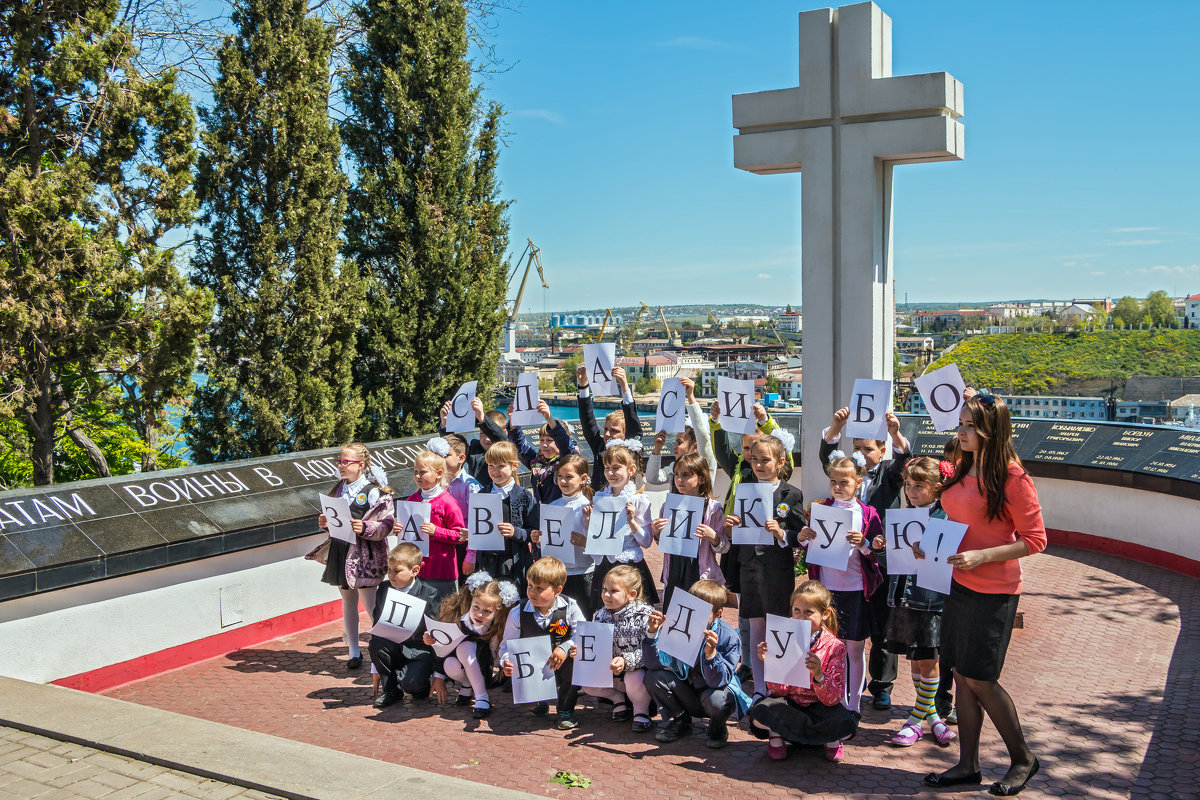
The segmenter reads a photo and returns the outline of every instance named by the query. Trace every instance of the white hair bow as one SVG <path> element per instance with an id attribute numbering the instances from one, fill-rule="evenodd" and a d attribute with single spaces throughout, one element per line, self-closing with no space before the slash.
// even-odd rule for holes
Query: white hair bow
<path id="1" fill-rule="evenodd" d="M 439 436 L 431 439 L 426 443 L 426 448 L 430 451 L 439 456 L 444 458 L 450 455 L 451 449 L 448 441 Z"/>
<path id="2" fill-rule="evenodd" d="M 634 453 L 640 453 L 643 448 L 642 442 L 638 439 L 628 439 L 622 440 L 615 439 L 607 441 L 605 448 L 606 450 L 617 446 L 622 446 Z"/>

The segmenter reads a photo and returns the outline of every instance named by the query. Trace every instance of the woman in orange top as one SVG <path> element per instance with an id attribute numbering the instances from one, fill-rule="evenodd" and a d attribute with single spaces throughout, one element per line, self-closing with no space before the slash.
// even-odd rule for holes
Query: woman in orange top
<path id="1" fill-rule="evenodd" d="M 1008 750 L 1011 764 L 1005 776 L 988 790 L 995 796 L 1017 795 L 1040 769 L 1040 763 L 1027 746 L 1015 705 L 999 681 L 1021 591 L 1020 558 L 1043 551 L 1048 541 L 1033 480 L 1024 470 L 1013 446 L 1011 416 L 1003 400 L 990 394 L 976 394 L 967 401 L 961 413 L 958 436 L 961 455 L 954 473 L 942 491 L 941 502 L 949 519 L 969 525 L 958 553 L 946 560 L 954 566 L 953 581 L 943 616 L 943 652 L 954 668 L 959 729 L 960 755 L 958 763 L 944 772 L 926 775 L 925 784 L 938 787 L 981 783 L 979 744 L 984 712 L 995 725 Z"/>

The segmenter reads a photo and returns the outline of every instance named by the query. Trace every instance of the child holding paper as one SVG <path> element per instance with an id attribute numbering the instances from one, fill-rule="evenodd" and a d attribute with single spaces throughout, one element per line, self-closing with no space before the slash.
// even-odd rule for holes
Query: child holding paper
<path id="1" fill-rule="evenodd" d="M 575 710 L 579 689 L 572 684 L 573 660 L 571 653 L 573 646 L 572 636 L 578 623 L 586 621 L 577 604 L 561 593 L 566 580 L 566 569 L 559 559 L 547 557 L 534 562 L 527 572 L 527 602 L 521 605 L 518 613 L 509 615 L 499 653 L 505 676 L 512 676 L 515 667 L 508 657 L 508 642 L 513 639 L 549 635 L 551 639 L 552 653 L 547 666 L 554 668 L 557 690 L 557 728 L 567 731 L 576 727 Z M 538 702 L 533 710 L 534 716 L 545 716 L 550 708 L 547 702 Z"/>
<path id="2" fill-rule="evenodd" d="M 693 716 L 710 718 L 706 746 L 715 749 L 723 748 L 728 742 L 727 720 L 736 711 L 740 715 L 749 704 L 734 673 L 741 655 L 740 644 L 736 631 L 719 617 L 728 598 L 725 587 L 715 581 L 701 580 L 689 587 L 689 592 L 712 606 L 705 634 L 705 640 L 694 663 L 690 665 L 657 650 L 656 639 L 665 619 L 663 612 L 655 611 L 648 616 L 646 636 L 642 639 L 643 663 L 647 665 L 645 683 L 651 696 L 657 703 L 667 724 L 656 732 L 656 740 L 665 743 L 673 742 L 691 733 Z"/>
<path id="3" fill-rule="evenodd" d="M 471 404 L 479 429 L 477 439 L 471 442 L 468 449 L 466 461 L 466 470 L 481 484 L 488 483 L 485 454 L 492 444 L 507 440 L 504 430 L 507 424 L 507 418 L 503 412 L 494 409 L 485 413 L 481 398 L 476 397 Z M 441 408 L 438 430 L 443 437 L 447 436 L 446 422 L 451 410 L 451 401 L 447 401 Z"/>
<path id="4" fill-rule="evenodd" d="M 345 641 L 350 652 L 346 667 L 350 670 L 358 669 L 363 662 L 359 641 L 359 601 L 367 611 L 374 608 L 377 585 L 384 580 L 387 569 L 387 538 L 394 526 L 393 492 L 387 485 L 387 476 L 380 467 L 372 465 L 369 449 L 362 442 L 352 442 L 343 447 L 336 462 L 340 479 L 330 492 L 331 496 L 341 495 L 350 504 L 351 526 L 356 535 L 354 544 L 331 537 L 322 581 L 338 587 L 341 594 Z M 318 525 L 324 530 L 329 522 L 322 513 L 318 518 Z"/>
<path id="5" fill-rule="evenodd" d="M 865 460 L 860 498 L 882 517 L 887 509 L 899 507 L 902 484 L 902 468 L 912 452 L 909 443 L 900 432 L 899 419 L 889 410 L 885 416 L 892 447 L 892 458 L 885 459 L 887 441 L 859 438 L 853 439 L 853 447 Z M 897 674 L 897 656 L 885 648 L 886 630 L 890 610 L 882 593 L 876 593 L 869 603 L 868 615 L 871 646 L 869 666 L 870 680 L 868 688 L 874 698 L 873 704 L 876 709 L 885 710 L 891 706 L 890 694 Z M 820 463 L 827 464 L 835 452 L 840 456 L 846 453 L 834 450 L 841 439 L 841 433 L 850 416 L 850 408 L 844 407 L 835 413 L 831 426 L 824 430 L 819 450 Z M 881 573 L 887 577 L 886 554 L 882 549 L 876 553 Z"/>
<path id="6" fill-rule="evenodd" d="M 589 695 L 609 699 L 613 702 L 612 717 L 613 721 L 623 721 L 632 718 L 632 731 L 643 734 L 653 728 L 650 713 L 651 697 L 645 685 L 646 670 L 642 657 L 642 641 L 646 636 L 649 617 L 654 612 L 653 608 L 640 600 L 642 584 L 640 573 L 629 564 L 621 564 L 612 568 L 605 577 L 601 595 L 604 606 L 595 612 L 594 622 L 614 625 L 612 670 L 614 674 L 613 689 L 587 688 L 583 690 Z"/>
<path id="7" fill-rule="evenodd" d="M 576 370 L 579 416 L 585 440 L 593 452 L 592 489 L 599 490 L 605 486 L 606 480 L 600 455 L 609 441 L 637 440 L 640 444 L 642 429 L 637 413 L 636 405 L 629 387 L 625 371 L 620 366 L 613 369 L 612 376 L 617 382 L 622 393 L 621 409 L 608 414 L 602 431 L 596 421 L 586 365 L 580 363 Z"/>
<path id="8" fill-rule="evenodd" d="M 562 532 L 569 537 L 570 546 L 569 557 L 560 558 L 566 569 L 567 578 L 562 592 L 577 603 L 585 617 L 590 613 L 595 561 L 584 553 L 588 525 L 585 509 L 589 509 L 593 493 L 588 481 L 589 466 L 587 460 L 576 453 L 569 453 L 559 459 L 555 476 L 561 495 L 549 504 L 570 508 L 574 512 L 571 527 Z M 533 530 L 529 534 L 534 545 L 541 545 L 543 534 L 541 530 Z"/>
<path id="9" fill-rule="evenodd" d="M 450 447 L 450 455 L 445 457 L 446 468 L 445 475 L 449 479 L 446 487 L 448 492 L 458 505 L 464 519 L 469 508 L 469 496 L 482 490 L 482 484 L 472 476 L 465 466 L 467 458 L 468 443 L 461 435 L 451 433 L 444 436 Z M 462 570 L 467 548 L 465 540 L 461 539 L 455 546 L 456 554 L 456 564 L 460 575 L 464 574 Z"/>
<path id="10" fill-rule="evenodd" d="M 711 440 L 708 422 L 701 407 L 694 394 L 694 380 L 681 376 L 680 381 L 686 392 L 686 407 L 689 423 L 682 433 L 676 434 L 673 449 L 673 455 L 676 462 L 684 455 L 690 453 L 697 453 L 704 459 L 710 474 L 714 474 L 718 468 Z M 666 433 L 660 430 L 655 436 L 653 448 L 646 467 L 646 486 L 648 490 L 669 490 L 672 485 L 673 466 L 669 465 L 664 469 L 661 464 L 662 458 L 661 452 L 665 443 Z"/>
<path id="11" fill-rule="evenodd" d="M 571 436 L 568 424 L 553 417 L 549 405 L 543 400 L 539 400 L 537 410 L 545 420 L 539 431 L 539 445 L 537 449 L 531 445 L 522 428 L 509 424 L 507 428 L 508 440 L 517 448 L 520 461 L 531 469 L 533 494 L 539 503 L 550 503 L 562 495 L 555 479 L 555 473 L 561 458 L 570 453 L 578 453 L 578 448 Z"/>
<path id="12" fill-rule="evenodd" d="M 507 441 L 500 441 L 491 446 L 485 456 L 490 484 L 487 491 L 503 496 L 503 521 L 497 525 L 505 540 L 505 549 L 501 551 L 476 551 L 468 549 L 464 561 L 464 574 L 471 574 L 476 568 L 483 568 L 498 579 L 514 581 L 519 587 L 524 585 L 525 573 L 532 561 L 528 530 L 537 526 L 537 504 L 532 494 L 519 484 L 516 477 L 520 466 L 516 447 Z"/>
<path id="13" fill-rule="evenodd" d="M 773 683 L 768 684 L 770 696 L 749 710 L 749 730 L 757 738 L 768 739 L 768 756 L 776 761 L 787 756 L 787 743 L 802 745 L 824 745 L 826 759 L 836 763 L 844 760 L 843 740 L 851 736 L 857 728 L 857 718 L 844 707 L 846 651 L 838 637 L 838 619 L 831 594 L 818 580 L 808 580 L 796 589 L 791 598 L 791 618 L 810 620 L 813 632 L 805 664 L 810 674 L 810 687 L 799 687 Z M 760 661 L 767 658 L 767 644 L 764 640 L 756 647 Z"/>
<path id="14" fill-rule="evenodd" d="M 833 506 L 851 511 L 852 521 L 846 537 L 851 546 L 847 569 L 834 569 L 809 563 L 808 575 L 813 579 L 822 582 L 831 592 L 840 623 L 841 638 L 845 646 L 849 661 L 846 706 L 851 711 L 859 714 L 866 669 L 865 643 L 869 635 L 868 600 L 884 582 L 870 544 L 884 531 L 876 510 L 858 500 L 855 496 L 861 487 L 865 461 L 857 451 L 854 457 L 835 457 L 826 470 L 830 481 L 831 497 L 820 501 L 822 505 Z M 811 527 L 805 526 L 798 537 L 806 549 L 818 535 Z"/>
<path id="15" fill-rule="evenodd" d="M 445 457 L 451 453 L 450 444 L 439 436 L 427 441 L 427 449 L 414 457 L 414 481 L 418 490 L 406 500 L 417 502 L 428 502 L 431 508 L 430 519 L 420 526 L 420 531 L 429 541 L 429 555 L 421 566 L 425 575 L 424 582 L 434 588 L 440 600 L 457 591 L 459 574 L 456 549 L 458 543 L 465 540 L 464 513 L 445 487 Z"/>
<path id="16" fill-rule="evenodd" d="M 712 498 L 713 491 L 712 480 L 707 464 L 701 456 L 695 453 L 683 454 L 675 463 L 672 480 L 672 493 L 705 499 L 705 510 L 699 525 L 689 532 L 699 540 L 696 559 L 664 553 L 662 575 L 664 584 L 663 607 L 668 607 L 673 590 L 678 586 L 689 586 L 702 579 L 713 580 L 724 585 L 725 579 L 717 558 L 731 547 L 725 528 L 725 517 L 722 505 Z M 662 531 L 669 525 L 669 520 L 661 515 L 651 523 L 655 541 L 659 541 Z"/>
<path id="17" fill-rule="evenodd" d="M 592 608 L 601 605 L 599 595 L 605 574 L 618 562 L 634 565 L 642 575 L 646 602 L 652 605 L 660 601 L 650 570 L 644 561 L 643 548 L 650 547 L 652 540 L 651 501 L 637 488 L 636 479 L 640 469 L 640 460 L 635 451 L 641 452 L 641 441 L 618 442 L 614 440 L 609 442 L 597 463 L 601 464 L 606 484 L 594 494 L 593 501 L 602 497 L 618 497 L 626 500 L 626 520 L 631 532 L 625 535 L 621 552 L 615 556 L 596 556 L 597 566 L 593 575 Z M 590 519 L 592 511 L 590 506 L 584 513 Z"/>
<path id="18" fill-rule="evenodd" d="M 939 745 L 947 745 L 957 736 L 941 718 L 935 706 L 940 681 L 938 657 L 944 594 L 917 586 L 915 575 L 889 575 L 887 582 L 887 601 L 892 610 L 887 627 L 887 649 L 895 653 L 907 653 L 917 700 L 900 730 L 889 740 L 891 744 L 901 747 L 911 746 L 923 737 L 923 725 L 927 721 Z M 910 507 L 928 509 L 930 518 L 947 518 L 938 501 L 941 479 L 938 462 L 933 458 L 922 456 L 908 461 L 904 468 L 904 493 Z M 877 543 L 879 549 L 887 545 L 882 536 Z"/>
<path id="19" fill-rule="evenodd" d="M 760 545 L 750 544 L 733 545 L 730 552 L 737 564 L 740 591 L 739 618 L 745 620 L 749 640 L 756 643 L 764 640 L 767 614 L 786 616 L 789 611 L 789 598 L 795 583 L 795 561 L 792 548 L 799 545 L 798 534 L 804 526 L 803 495 L 800 489 L 787 482 L 791 472 L 788 460 L 789 452 L 783 441 L 775 434 L 757 436 L 747 449 L 752 475 L 742 483 L 761 483 L 772 485 L 772 506 L 764 526 L 773 538 L 773 543 Z M 747 655 L 753 677 L 755 702 L 766 695 L 764 666 L 761 660 L 751 658 Z M 725 519 L 725 527 L 733 538 L 733 528 L 740 526 L 743 520 L 730 512 Z"/>
<path id="20" fill-rule="evenodd" d="M 416 700 L 429 697 L 435 660 L 431 647 L 423 643 L 424 625 L 423 614 L 421 623 L 408 640 L 402 643 L 394 642 L 381 636 L 372 636 L 369 646 L 371 661 L 382 682 L 382 692 L 373 702 L 374 707 L 383 709 L 401 700 L 406 691 Z M 422 555 L 419 548 L 411 542 L 401 542 L 388 553 L 388 583 L 380 586 L 372 615 L 373 623 L 377 625 L 384 613 L 389 587 L 425 601 L 428 613 L 436 610 L 439 599 L 436 589 L 418 577 L 422 567 Z"/>
<path id="21" fill-rule="evenodd" d="M 487 572 L 476 572 L 467 579 L 463 588 L 442 603 L 438 619 L 443 622 L 456 622 L 466 637 L 456 645 L 453 652 L 442 659 L 434 674 L 432 687 L 439 704 L 447 702 L 446 676 L 456 681 L 460 687 L 456 702 L 457 706 L 473 705 L 472 717 L 482 720 L 491 714 L 491 705 L 488 689 L 494 687 L 492 645 L 505 628 L 510 608 L 519 602 L 519 594 L 515 585 L 507 581 L 494 581 Z M 435 641 L 426 631 L 422 641 L 432 647 Z"/>

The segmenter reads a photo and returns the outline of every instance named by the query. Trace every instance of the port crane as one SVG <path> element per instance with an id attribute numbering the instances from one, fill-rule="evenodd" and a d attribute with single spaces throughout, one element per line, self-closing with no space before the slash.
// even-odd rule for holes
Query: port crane
<path id="1" fill-rule="evenodd" d="M 525 262 L 524 272 L 510 313 L 504 327 L 504 355 L 512 355 L 516 353 L 516 322 L 529 276 L 531 268 L 535 266 L 543 289 L 549 288 L 545 275 L 540 255 L 540 249 L 533 243 L 531 239 L 527 238 L 527 247 L 516 261 L 516 265 L 509 277 L 508 283 L 510 288 L 523 258 Z"/>

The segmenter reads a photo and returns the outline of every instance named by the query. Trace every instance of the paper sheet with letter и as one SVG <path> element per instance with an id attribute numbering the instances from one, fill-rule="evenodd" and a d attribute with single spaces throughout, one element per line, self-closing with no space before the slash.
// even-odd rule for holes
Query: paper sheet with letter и
<path id="1" fill-rule="evenodd" d="M 770 614 L 766 614 L 766 627 L 767 657 L 765 663 L 765 679 L 769 682 L 804 688 L 809 688 L 811 680 L 810 673 L 805 663 L 809 650 L 811 635 L 811 622 Z"/>
<path id="2" fill-rule="evenodd" d="M 555 671 L 547 665 L 552 653 L 551 637 L 547 635 L 509 640 L 508 645 L 508 659 L 513 668 L 512 681 L 514 703 L 518 704 L 557 700 L 557 689 L 555 679 Z"/>
<path id="3" fill-rule="evenodd" d="M 705 498 L 669 493 L 666 498 L 659 517 L 667 519 L 667 526 L 660 532 L 658 540 L 658 548 L 662 553 L 695 559 L 698 555 L 699 539 L 695 533 L 698 526 L 704 522 L 704 514 L 706 503 Z"/>

